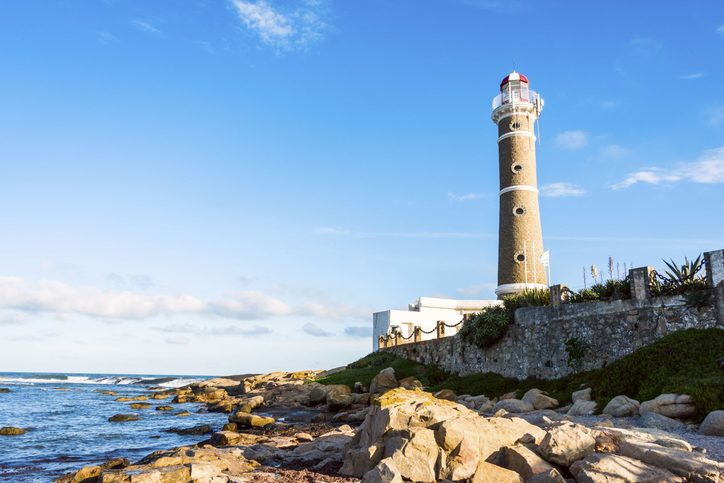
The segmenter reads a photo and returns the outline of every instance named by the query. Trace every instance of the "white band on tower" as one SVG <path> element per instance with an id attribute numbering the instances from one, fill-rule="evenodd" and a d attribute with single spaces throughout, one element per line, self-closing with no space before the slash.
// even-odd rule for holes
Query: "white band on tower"
<path id="1" fill-rule="evenodd" d="M 503 140 L 510 137 L 516 136 L 531 137 L 535 143 L 536 137 L 532 132 L 528 131 L 520 130 L 522 131 L 512 131 L 502 135 L 498 138 L 497 142 L 499 143 Z"/>
<path id="2" fill-rule="evenodd" d="M 534 186 L 522 185 L 513 185 L 507 187 L 500 190 L 499 195 L 501 195 L 508 192 L 515 191 L 530 191 L 535 193 L 538 194 L 539 190 L 535 187 Z"/>
<path id="3" fill-rule="evenodd" d="M 496 296 L 520 292 L 524 290 L 539 289 L 547 289 L 549 288 L 546 284 L 532 283 L 512 283 L 508 284 L 504 284 L 497 287 L 495 291 Z"/>

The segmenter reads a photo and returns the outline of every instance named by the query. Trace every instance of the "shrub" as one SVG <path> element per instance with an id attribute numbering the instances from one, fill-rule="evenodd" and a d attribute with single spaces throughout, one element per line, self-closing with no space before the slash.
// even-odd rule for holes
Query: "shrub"
<path id="1" fill-rule="evenodd" d="M 684 264 L 678 265 L 672 260 L 669 261 L 663 260 L 668 269 L 662 274 L 654 272 L 651 282 L 651 287 L 652 295 L 656 296 L 661 295 L 678 295 L 707 288 L 705 277 L 700 273 L 703 268 L 703 261 L 700 254 L 696 259 L 690 261 L 685 257 Z"/>
<path id="2" fill-rule="evenodd" d="M 460 332 L 461 337 L 467 342 L 483 348 L 488 347 L 494 344 L 503 337 L 508 327 L 512 322 L 512 312 L 508 310 L 505 306 L 493 306 L 485 309 L 479 313 L 473 314 L 468 314 L 464 316 L 464 322 Z"/>
<path id="3" fill-rule="evenodd" d="M 545 306 L 550 305 L 550 289 L 527 289 L 522 292 L 517 294 L 507 296 L 503 298 L 503 302 L 506 309 L 513 313 L 514 313 L 516 309 L 523 307 L 540 306 Z"/>
<path id="4" fill-rule="evenodd" d="M 583 343 L 577 338 L 573 337 L 565 341 L 566 351 L 568 355 L 567 360 L 567 364 L 573 369 L 577 371 L 580 370 L 587 346 L 587 344 Z"/>

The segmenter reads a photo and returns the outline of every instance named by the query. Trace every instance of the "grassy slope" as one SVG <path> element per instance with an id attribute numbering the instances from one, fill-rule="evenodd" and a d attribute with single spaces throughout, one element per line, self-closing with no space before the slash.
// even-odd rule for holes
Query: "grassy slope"
<path id="1" fill-rule="evenodd" d="M 593 388 L 593 396 L 599 403 L 599 411 L 614 396 L 623 394 L 641 401 L 651 399 L 664 392 L 686 393 L 694 397 L 701 416 L 712 410 L 724 408 L 724 371 L 720 370 L 717 360 L 724 356 L 724 329 L 690 329 L 669 335 L 601 369 L 572 375 L 556 380 L 542 380 L 531 378 L 524 380 L 508 378 L 492 373 L 482 373 L 465 376 L 452 376 L 434 366 L 427 366 L 408 360 L 397 358 L 388 353 L 373 353 L 347 366 L 346 370 L 319 381 L 325 384 L 346 384 L 352 386 L 357 380 L 367 385 L 382 368 L 393 367 L 398 377 L 416 376 L 430 390 L 449 388 L 460 394 L 484 394 L 490 397 L 497 397 L 508 392 L 517 391 L 519 397 L 527 390 L 534 387 L 544 390 L 563 403 L 570 401 L 571 393 L 586 384 Z"/>

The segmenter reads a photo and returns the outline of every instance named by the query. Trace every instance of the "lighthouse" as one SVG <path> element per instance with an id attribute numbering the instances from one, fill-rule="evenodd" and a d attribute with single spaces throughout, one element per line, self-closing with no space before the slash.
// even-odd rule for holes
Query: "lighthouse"
<path id="1" fill-rule="evenodd" d="M 523 75 L 514 71 L 501 80 L 500 92 L 492 101 L 492 120 L 498 127 L 499 175 L 500 180 L 499 209 L 498 285 L 495 292 L 499 299 L 529 289 L 547 288 L 546 268 L 541 262 L 543 247 L 536 172 L 535 123 L 543 109 L 543 99 L 530 88 L 528 79 Z"/>

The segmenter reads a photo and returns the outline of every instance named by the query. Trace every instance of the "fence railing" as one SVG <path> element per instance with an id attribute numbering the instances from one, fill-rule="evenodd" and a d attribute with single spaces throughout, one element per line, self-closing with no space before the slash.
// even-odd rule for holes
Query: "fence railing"
<path id="1" fill-rule="evenodd" d="M 448 324 L 442 320 L 436 322 L 436 327 L 427 331 L 423 330 L 421 326 L 414 326 L 412 332 L 407 336 L 403 336 L 399 329 L 393 333 L 378 336 L 378 345 L 379 349 L 383 349 L 411 343 L 421 342 L 423 339 L 423 334 L 435 334 L 434 338 L 429 338 L 424 340 L 432 340 L 447 337 L 445 328 L 456 328 L 462 325 L 464 321 L 461 321 L 456 324 Z"/>

